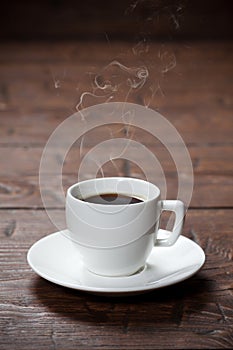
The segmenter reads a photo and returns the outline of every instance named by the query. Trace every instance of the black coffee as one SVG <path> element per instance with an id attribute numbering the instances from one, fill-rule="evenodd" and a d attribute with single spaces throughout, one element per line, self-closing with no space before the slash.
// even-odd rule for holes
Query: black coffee
<path id="1" fill-rule="evenodd" d="M 116 193 L 105 193 L 107 194 L 103 194 L 91 196 L 84 199 L 83 200 L 83 201 L 93 203 L 99 204 L 103 204 L 108 205 L 108 204 L 119 205 L 130 204 L 134 204 L 138 203 L 143 202 L 143 200 L 135 197 L 124 195 Z"/>

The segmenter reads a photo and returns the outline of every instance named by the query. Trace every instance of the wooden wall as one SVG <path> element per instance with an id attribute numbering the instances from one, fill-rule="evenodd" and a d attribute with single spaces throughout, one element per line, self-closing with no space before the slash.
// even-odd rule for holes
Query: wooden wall
<path id="1" fill-rule="evenodd" d="M 135 40 L 146 38 L 150 40 L 159 39 L 171 40 L 178 39 L 233 39 L 232 25 L 233 15 L 233 1 L 227 0 L 159 0 L 85 0 L 57 0 L 23 1 L 9 0 L 1 3 L 0 20 L 0 40 L 30 40 L 36 39 L 49 40 L 54 39 L 59 40 L 63 39 L 92 40 L 111 40 L 118 39 Z"/>

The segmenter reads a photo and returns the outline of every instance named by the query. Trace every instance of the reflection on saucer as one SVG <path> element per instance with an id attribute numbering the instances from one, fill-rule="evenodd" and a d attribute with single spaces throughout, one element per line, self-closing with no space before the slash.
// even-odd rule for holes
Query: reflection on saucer
<path id="1" fill-rule="evenodd" d="M 65 231 L 59 231 L 43 238 L 38 241 L 29 249 L 27 258 L 30 266 L 38 275 L 52 282 L 66 287 L 98 294 L 103 294 L 118 295 L 132 293 L 140 293 L 167 286 L 184 280 L 192 276 L 203 266 L 205 259 L 205 255 L 200 246 L 184 236 L 180 236 L 175 245 L 165 249 L 161 247 L 155 247 L 149 257 L 146 265 L 139 271 L 133 275 L 120 277 L 107 277 L 97 275 L 87 270 L 83 264 L 80 256 L 71 241 L 64 236 Z"/>

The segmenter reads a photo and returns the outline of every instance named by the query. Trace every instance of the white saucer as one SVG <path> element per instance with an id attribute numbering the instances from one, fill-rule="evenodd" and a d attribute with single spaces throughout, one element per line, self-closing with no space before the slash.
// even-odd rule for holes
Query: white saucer
<path id="1" fill-rule="evenodd" d="M 200 246 L 184 236 L 180 236 L 174 246 L 168 248 L 158 247 L 153 249 L 146 265 L 142 270 L 132 276 L 124 277 L 104 277 L 96 275 L 88 271 L 83 264 L 72 242 L 64 236 L 65 230 L 63 230 L 49 235 L 39 240 L 29 249 L 27 257 L 29 265 L 40 276 L 47 280 L 62 286 L 97 294 L 102 294 L 119 295 L 131 293 L 136 294 L 163 287 L 182 281 L 192 276 L 201 268 L 205 261 L 205 255 Z"/>

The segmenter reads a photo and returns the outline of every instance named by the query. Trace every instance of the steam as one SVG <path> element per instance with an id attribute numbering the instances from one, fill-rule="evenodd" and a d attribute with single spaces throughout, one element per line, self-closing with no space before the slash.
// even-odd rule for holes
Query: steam
<path id="1" fill-rule="evenodd" d="M 106 100 L 107 95 L 103 96 L 102 95 L 98 95 L 92 92 L 83 92 L 80 97 L 80 99 L 78 103 L 75 108 L 76 108 L 77 111 L 81 111 L 81 110 L 84 106 L 83 102 L 86 96 L 90 96 L 97 99 L 105 99 L 105 100 L 104 101 L 105 102 L 107 103 L 108 102 L 114 97 L 112 96 L 108 96 L 108 97 Z M 81 114 L 81 115 L 83 122 L 85 118 L 84 117 L 82 113 Z M 98 101 L 101 102 L 99 103 L 104 102 L 102 101 Z"/>
<path id="2" fill-rule="evenodd" d="M 159 51 L 158 56 L 160 59 L 163 67 L 162 69 L 162 73 L 166 73 L 175 68 L 176 66 L 176 58 L 174 53 L 173 52 L 169 53 L 169 51 L 165 51 L 163 52 Z"/>
<path id="3" fill-rule="evenodd" d="M 112 67 L 117 67 L 120 71 L 124 72 L 128 75 L 127 79 L 127 83 L 130 88 L 134 89 L 141 88 L 145 83 L 149 75 L 148 71 L 146 67 L 135 67 L 131 68 L 124 65 L 118 61 L 114 60 L 104 68 L 103 73 Z M 119 77 L 119 73 L 115 73 L 111 78 L 113 79 L 109 80 L 105 80 L 104 75 L 98 75 L 96 76 L 94 81 L 96 85 L 96 87 L 100 89 L 107 90 L 109 89 L 114 92 L 118 90 L 122 82 L 117 82 L 117 78 Z"/>
<path id="4" fill-rule="evenodd" d="M 75 109 L 80 112 L 82 122 L 86 122 L 83 114 L 82 109 L 89 106 L 90 100 L 92 105 L 100 103 L 106 103 L 114 100 L 118 101 L 124 97 L 123 102 L 130 102 L 129 100 L 132 96 L 132 102 L 135 102 L 135 93 L 137 97 L 141 95 L 141 103 L 146 107 L 148 107 L 155 101 L 156 97 L 166 97 L 161 85 L 164 75 L 173 70 L 176 66 L 176 58 L 174 52 L 162 45 L 156 55 L 149 58 L 145 56 L 150 55 L 148 42 L 142 40 L 132 48 L 132 53 L 134 57 L 143 56 L 145 59 L 143 64 L 139 64 L 131 67 L 117 60 L 112 61 L 101 69 L 99 72 L 90 74 L 91 80 L 91 91 L 86 91 L 82 93 Z M 134 116 L 127 112 L 122 111 L 122 126 L 118 131 L 122 131 L 124 135 L 130 142 L 125 145 L 126 149 L 134 136 L 134 130 L 131 133 Z M 82 159 L 86 149 L 85 144 L 88 145 L 88 135 L 84 135 L 81 140 L 79 151 Z M 112 139 L 116 138 L 110 126 L 108 129 L 108 138 Z M 113 159 L 109 159 L 113 166 L 118 169 Z M 155 67 L 156 71 L 149 72 L 149 67 Z M 104 169 L 100 169 L 102 175 Z"/>
<path id="5" fill-rule="evenodd" d="M 184 7 L 185 0 L 180 1 L 168 0 L 134 0 L 125 11 L 125 15 L 134 15 L 134 16 L 138 15 L 142 20 L 143 24 L 150 22 L 155 25 L 160 19 L 160 17 L 167 17 L 170 21 L 175 30 L 179 30 L 181 25 L 180 24 L 180 20 L 182 16 L 185 5 Z"/>
<path id="6" fill-rule="evenodd" d="M 60 78 L 57 77 L 51 68 L 50 67 L 50 72 L 52 76 L 54 87 L 56 89 L 60 89 L 62 85 L 66 78 L 66 69 L 64 68 L 63 70 L 62 77 Z"/>
<path id="7" fill-rule="evenodd" d="M 117 101 L 139 103 L 146 107 L 155 106 L 158 98 L 165 98 L 165 90 L 163 84 L 164 76 L 175 69 L 177 63 L 176 56 L 172 49 L 169 45 L 161 44 L 157 51 L 151 50 L 150 44 L 150 40 L 146 26 L 153 25 L 159 20 L 161 16 L 165 16 L 169 19 L 176 30 L 180 29 L 180 15 L 182 14 L 183 6 L 179 1 L 178 5 L 172 1 L 156 0 L 137 0 L 132 2 L 125 12 L 125 15 L 134 16 L 140 11 L 142 7 L 148 11 L 140 12 L 144 13 L 143 24 L 145 31 L 140 33 L 141 39 L 137 41 L 125 55 L 112 60 L 106 65 L 96 71 L 88 72 L 90 79 L 90 88 L 86 91 L 82 91 L 74 108 L 80 113 L 82 123 L 86 123 L 85 117 L 81 110 L 87 107 L 98 104 Z M 122 156 L 127 150 L 134 136 L 134 129 L 132 128 L 134 116 L 122 111 L 122 125 L 118 131 L 123 131 L 124 137 L 130 141 L 123 144 L 125 145 L 118 157 Z M 85 156 L 88 144 L 88 134 L 84 134 L 81 139 L 79 149 L 81 159 Z M 66 76 L 65 69 L 62 77 L 53 76 L 53 80 L 55 89 L 60 89 Z M 109 139 L 117 138 L 110 126 L 107 132 Z M 109 160 L 118 171 L 118 167 L 114 162 L 114 157 L 110 157 Z M 104 33 L 108 45 L 110 48 L 110 41 L 107 33 Z M 100 164 L 99 170 L 104 177 L 103 167 Z M 97 166 L 98 160 L 93 159 Z M 134 63 L 129 65 L 129 61 Z"/>
<path id="8" fill-rule="evenodd" d="M 149 72 L 146 66 L 142 65 L 137 67 L 130 67 L 124 64 L 117 60 L 113 60 L 107 65 L 97 74 L 94 75 L 92 82 L 92 91 L 87 91 L 82 93 L 78 102 L 75 107 L 77 111 L 79 111 L 86 107 L 86 103 L 87 97 L 91 97 L 94 99 L 94 103 L 99 103 L 108 102 L 112 101 L 122 89 L 126 97 L 124 101 L 127 101 L 129 94 L 133 91 L 139 90 L 145 85 L 148 80 L 149 76 Z"/>
<path id="9" fill-rule="evenodd" d="M 140 56 L 144 54 L 147 54 L 149 51 L 149 44 L 145 38 L 141 40 L 132 48 L 133 55 L 134 54 L 136 56 Z"/>

